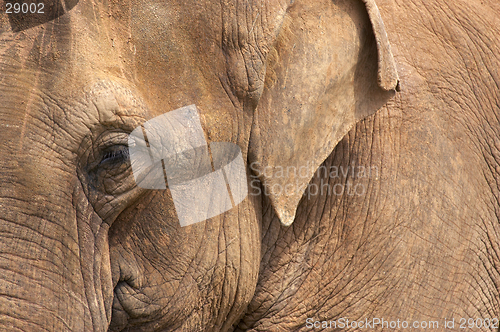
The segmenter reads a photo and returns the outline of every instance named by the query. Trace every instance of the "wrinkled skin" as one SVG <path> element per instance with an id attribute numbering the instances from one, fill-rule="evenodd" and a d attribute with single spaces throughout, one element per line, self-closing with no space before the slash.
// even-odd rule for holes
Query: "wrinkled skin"
<path id="1" fill-rule="evenodd" d="M 378 317 L 396 321 L 440 321 L 438 331 L 444 330 L 444 319 L 456 319 L 455 330 L 459 330 L 459 318 L 499 318 L 499 301 L 500 135 L 500 56 L 498 3 L 491 1 L 411 1 L 383 0 L 377 2 L 391 43 L 400 79 L 401 92 L 374 115 L 357 124 L 344 138 L 322 165 L 328 169 L 355 166 L 357 172 L 336 178 L 317 173 L 310 183 L 361 185 L 367 190 L 364 195 L 314 195 L 302 198 L 292 227 L 282 227 L 268 201 L 264 205 L 261 273 L 255 295 L 238 330 L 268 331 L 279 325 L 284 330 L 308 330 L 304 327 L 307 317 L 317 321 L 330 321 L 344 317 L 353 320 Z M 358 167 L 374 170 L 370 177 L 358 176 Z"/>
<path id="2" fill-rule="evenodd" d="M 16 33 L 5 15 L 0 17 L 0 220 L 0 327 L 28 331 L 268 331 L 307 330 L 306 318 L 318 320 L 379 318 L 409 320 L 422 320 L 499 317 L 498 264 L 500 144 L 499 119 L 499 6 L 492 1 L 468 2 L 376 0 L 392 47 L 401 90 L 397 94 L 395 76 L 380 47 L 380 32 L 362 1 L 211 1 L 174 1 L 79 2 L 66 14 Z M 180 228 L 169 191 L 136 188 L 124 150 L 129 132 L 151 118 L 189 104 L 197 104 L 208 141 L 234 142 L 241 148 L 249 177 L 261 172 L 250 167 L 252 163 L 274 170 L 259 178 L 261 188 L 297 179 L 279 178 L 275 167 L 312 163 L 311 175 L 297 180 L 308 182 L 318 166 L 376 166 L 375 176 L 334 178 L 316 173 L 310 183 L 337 183 L 362 184 L 367 190 L 361 195 L 249 195 L 238 207 L 202 223 Z M 105 159 L 109 151 L 118 151 L 122 158 Z"/>

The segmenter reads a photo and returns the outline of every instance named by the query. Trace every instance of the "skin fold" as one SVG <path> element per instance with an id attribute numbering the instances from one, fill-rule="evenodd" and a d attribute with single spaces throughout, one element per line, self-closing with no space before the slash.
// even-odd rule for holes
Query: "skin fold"
<path id="1" fill-rule="evenodd" d="M 410 321 L 440 321 L 438 330 L 445 331 L 444 320 L 475 319 L 498 318 L 500 184 L 500 82 L 499 5 L 493 1 L 408 0 L 184 1 L 65 1 L 61 9 L 44 18 L 17 20 L 0 11 L 0 312 L 0 330 L 19 331 L 308 331 L 307 318 L 317 321 L 380 319 Z M 145 122 L 164 113 L 195 103 L 207 141 L 236 143 L 242 151 L 251 193 L 235 208 L 209 220 L 180 228 L 170 191 L 141 189 L 135 184 L 127 154 L 127 134 Z M 280 168 L 308 166 L 304 176 L 279 173 Z M 292 194 L 263 193 L 291 184 Z"/>

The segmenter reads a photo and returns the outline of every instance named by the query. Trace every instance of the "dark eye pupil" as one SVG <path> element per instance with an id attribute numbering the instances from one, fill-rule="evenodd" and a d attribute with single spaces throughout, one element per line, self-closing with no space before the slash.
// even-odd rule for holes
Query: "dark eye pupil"
<path id="1" fill-rule="evenodd" d="M 129 158 L 129 152 L 128 148 L 123 148 L 114 150 L 106 152 L 103 157 L 101 163 L 101 164 L 106 163 L 115 163 L 122 162 Z"/>

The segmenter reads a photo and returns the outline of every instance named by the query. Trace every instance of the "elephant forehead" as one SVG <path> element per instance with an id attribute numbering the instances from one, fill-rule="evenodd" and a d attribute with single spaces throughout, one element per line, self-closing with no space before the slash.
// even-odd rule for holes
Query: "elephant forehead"
<path id="1" fill-rule="evenodd" d="M 108 80 L 100 80 L 85 89 L 83 93 L 72 93 L 64 96 L 64 91 L 43 91 L 33 88 L 27 88 L 24 94 L 19 95 L 13 94 L 7 102 L 11 107 L 0 108 L 0 126 L 7 130 L 2 130 L 0 134 L 5 141 L 12 142 L 12 146 L 20 150 L 29 148 L 29 142 L 35 141 L 47 144 L 54 144 L 53 149 L 57 146 L 71 149 L 72 145 L 79 144 L 84 135 L 97 126 L 108 126 L 130 131 L 150 117 L 147 107 L 137 94 L 127 87 L 118 83 Z"/>
<path id="2" fill-rule="evenodd" d="M 131 131 L 144 122 L 160 114 L 191 104 L 201 105 L 209 122 L 207 127 L 213 136 L 228 131 L 223 129 L 234 122 L 234 100 L 229 101 L 227 86 L 240 101 L 257 91 L 257 98 L 263 81 L 265 56 L 281 24 L 288 2 L 256 0 L 245 3 L 228 0 L 192 2 L 188 5 L 183 1 L 129 1 L 118 4 L 79 2 L 60 17 L 17 33 L 7 32 L 3 23 L 0 39 L 0 67 L 5 75 L 0 78 L 0 137 L 4 143 L 0 154 L 10 155 L 23 154 L 41 158 L 45 149 L 66 157 L 57 159 L 61 162 L 76 152 L 84 137 L 95 127 L 104 126 Z M 207 114 L 221 108 L 216 117 Z M 219 139 L 231 141 L 231 133 L 227 133 L 228 138 Z M 221 82 L 230 83 L 222 89 Z"/>
<path id="3" fill-rule="evenodd" d="M 80 1 L 63 15 L 53 20 L 17 33 L 5 33 L 0 38 L 0 61 L 2 68 L 13 71 L 2 83 L 11 87 L 9 91 L 2 89 L 1 100 L 5 100 L 4 110 L 8 113 L 5 117 L 11 120 L 18 117 L 17 125 L 24 129 L 29 118 L 40 116 L 55 119 L 59 117 L 58 122 L 67 117 L 71 118 L 70 124 L 74 125 L 75 119 L 88 117 L 107 121 L 114 117 L 105 110 L 119 109 L 120 101 L 114 95 L 101 92 L 100 100 L 94 105 L 99 114 L 83 106 L 82 95 L 100 78 L 118 78 L 137 88 L 156 115 L 191 104 L 203 105 L 207 110 L 220 103 L 221 98 L 227 99 L 228 89 L 241 99 L 253 94 L 257 98 L 263 83 L 265 56 L 279 29 L 287 5 L 286 1 L 274 1 L 254 0 L 243 3 L 235 0 L 219 1 L 192 1 L 188 3 L 179 1 L 127 1 L 118 3 L 100 3 L 92 4 Z M 227 87 L 221 88 L 221 82 L 228 82 Z"/>

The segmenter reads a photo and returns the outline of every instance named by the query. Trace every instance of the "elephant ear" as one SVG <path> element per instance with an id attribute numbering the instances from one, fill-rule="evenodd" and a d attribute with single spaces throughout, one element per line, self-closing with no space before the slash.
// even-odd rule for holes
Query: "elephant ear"
<path id="1" fill-rule="evenodd" d="M 295 0 L 288 9 L 275 44 L 268 54 L 264 90 L 255 112 L 249 148 L 249 162 L 252 170 L 259 178 L 282 224 L 289 226 L 293 221 L 298 204 L 315 171 L 331 153 L 336 145 L 355 123 L 377 111 L 394 95 L 399 83 L 395 64 L 383 23 L 377 7 L 373 0 L 354 1 L 350 0 Z"/>

